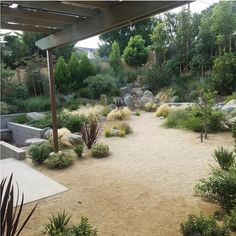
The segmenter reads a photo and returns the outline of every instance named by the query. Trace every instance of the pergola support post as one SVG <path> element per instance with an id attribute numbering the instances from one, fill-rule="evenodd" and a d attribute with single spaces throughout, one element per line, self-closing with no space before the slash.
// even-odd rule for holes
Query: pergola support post
<path id="1" fill-rule="evenodd" d="M 53 63 L 52 56 L 52 52 L 49 48 L 49 50 L 47 50 L 47 59 L 48 73 L 49 81 L 50 93 L 51 109 L 52 119 L 53 137 L 53 145 L 54 151 L 55 153 L 59 152 L 58 136 L 57 125 L 57 114 L 56 107 L 55 88 L 55 83 L 53 71 Z"/>

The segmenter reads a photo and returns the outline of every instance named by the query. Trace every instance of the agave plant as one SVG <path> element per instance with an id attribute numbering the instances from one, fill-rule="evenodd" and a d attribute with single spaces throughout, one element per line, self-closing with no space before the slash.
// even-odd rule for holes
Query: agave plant
<path id="1" fill-rule="evenodd" d="M 25 220 L 21 221 L 21 216 L 23 208 L 24 199 L 24 195 L 22 192 L 22 196 L 19 204 L 19 188 L 17 184 L 17 196 L 15 204 L 16 204 L 16 207 L 14 207 L 14 189 L 12 181 L 13 177 L 12 173 L 9 179 L 5 178 L 1 181 L 0 200 L 1 222 L 1 235 L 4 236 L 9 236 L 20 235 L 22 231 L 26 225 L 36 208 L 37 204 L 35 206 L 28 215 Z M 22 222 L 20 225 L 20 221 Z"/>
<path id="2" fill-rule="evenodd" d="M 98 136 L 100 128 L 99 127 L 96 119 L 92 119 L 91 122 L 89 126 L 86 124 L 84 126 L 81 131 L 82 135 L 82 138 L 84 142 L 88 149 L 91 149 L 93 145 L 94 144 L 96 143 Z"/>

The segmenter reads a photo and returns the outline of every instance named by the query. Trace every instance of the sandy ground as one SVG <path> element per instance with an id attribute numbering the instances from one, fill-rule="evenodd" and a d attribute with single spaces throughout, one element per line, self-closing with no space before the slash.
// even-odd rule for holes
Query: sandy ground
<path id="1" fill-rule="evenodd" d="M 112 156 L 102 159 L 96 159 L 89 157 L 77 160 L 75 164 L 67 169 L 57 171 L 49 170 L 43 166 L 33 167 L 68 188 L 67 192 L 41 200 L 34 214 L 23 233 L 24 236 L 40 235 L 50 213 L 65 209 L 68 214 L 72 214 L 71 223 L 78 223 L 82 215 L 88 217 L 91 223 L 97 227 L 100 236 L 174 236 L 179 235 L 179 224 L 185 220 L 190 213 L 199 214 L 202 210 L 203 214 L 210 214 L 218 209 L 216 205 L 205 202 L 200 198 L 194 196 L 193 188 L 197 180 L 208 175 L 209 171 L 209 164 L 213 164 L 212 152 L 220 145 L 233 147 L 233 139 L 230 133 L 212 134 L 206 142 L 201 143 L 197 133 L 175 129 L 168 129 L 161 127 L 162 121 L 154 117 L 152 113 L 142 113 L 141 117 L 133 117 L 129 122 L 135 132 L 123 138 L 101 138 L 103 142 L 109 144 Z M 35 203 L 25 205 L 25 212 L 29 211 Z M 28 159 L 25 163 L 31 164 Z"/>

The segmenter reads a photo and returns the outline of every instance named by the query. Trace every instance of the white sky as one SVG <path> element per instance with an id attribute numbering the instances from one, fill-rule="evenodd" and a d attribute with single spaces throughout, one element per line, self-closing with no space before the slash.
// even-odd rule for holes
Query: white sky
<path id="1" fill-rule="evenodd" d="M 195 0 L 197 1 L 190 4 L 190 8 L 192 12 L 196 12 L 198 13 L 205 9 L 211 5 L 215 3 L 219 2 L 219 0 Z M 98 48 L 99 40 L 99 36 L 95 36 L 88 39 L 80 41 L 75 45 L 78 47 L 97 48 Z M 179 12 L 184 7 L 180 7 L 170 11 L 174 12 Z M 1 33 L 10 32 L 7 30 L 0 30 Z"/>
<path id="2" fill-rule="evenodd" d="M 211 5 L 215 3 L 219 2 L 219 0 L 197 0 L 197 1 L 190 4 L 190 8 L 192 12 L 194 12 L 198 13 L 207 8 Z M 99 40 L 99 36 L 95 36 L 88 39 L 80 41 L 76 44 L 76 47 L 83 47 L 94 48 L 98 48 Z M 180 7 L 170 11 L 174 12 L 179 12 L 184 7 Z"/>

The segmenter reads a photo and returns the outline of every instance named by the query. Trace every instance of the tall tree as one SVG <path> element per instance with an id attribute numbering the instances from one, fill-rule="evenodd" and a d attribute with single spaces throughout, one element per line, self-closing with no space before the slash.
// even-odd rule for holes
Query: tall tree
<path id="1" fill-rule="evenodd" d="M 121 67 L 121 60 L 120 49 L 119 45 L 115 40 L 112 45 L 112 51 L 109 56 L 109 61 L 111 66 L 116 73 L 118 73 L 120 71 Z"/>
<path id="2" fill-rule="evenodd" d="M 147 61 L 148 51 L 146 47 L 145 46 L 145 42 L 141 35 L 137 35 L 135 36 L 130 38 L 129 42 L 127 46 L 124 51 L 124 54 L 123 54 L 125 62 L 130 65 L 138 67 L 139 66 L 143 65 Z"/>

